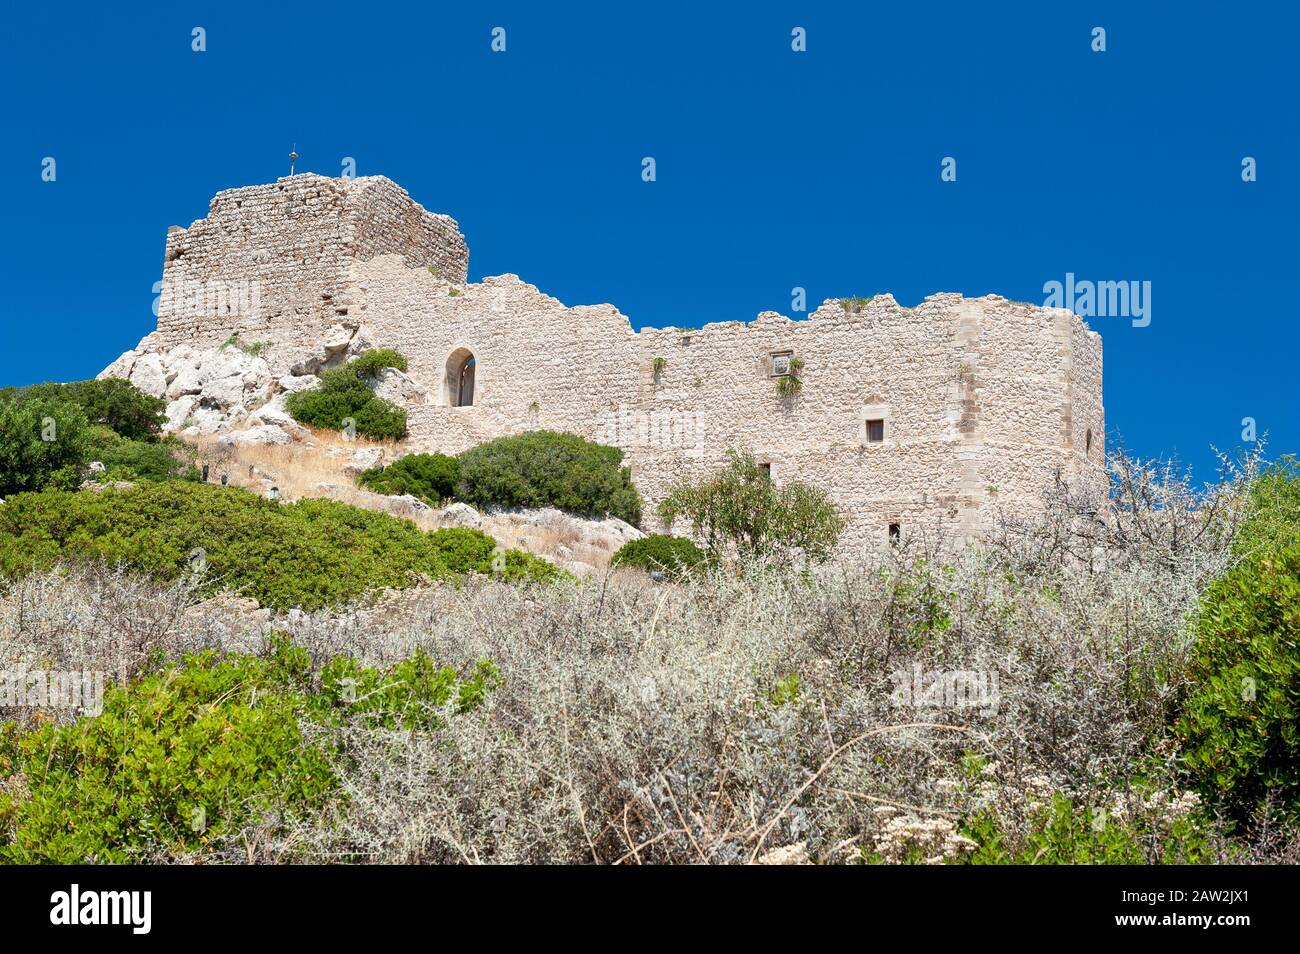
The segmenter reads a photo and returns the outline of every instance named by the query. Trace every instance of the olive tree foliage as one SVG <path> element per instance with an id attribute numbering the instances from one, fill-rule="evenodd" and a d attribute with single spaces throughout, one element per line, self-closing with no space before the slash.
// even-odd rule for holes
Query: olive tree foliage
<path id="1" fill-rule="evenodd" d="M 702 540 L 711 558 L 716 559 L 733 551 L 741 558 L 798 553 L 818 562 L 828 559 L 845 525 L 827 491 L 795 480 L 778 487 L 749 452 L 729 448 L 725 467 L 701 481 L 683 480 L 674 485 L 658 509 L 659 516 L 670 525 L 680 518 L 689 521 L 695 535 Z"/>

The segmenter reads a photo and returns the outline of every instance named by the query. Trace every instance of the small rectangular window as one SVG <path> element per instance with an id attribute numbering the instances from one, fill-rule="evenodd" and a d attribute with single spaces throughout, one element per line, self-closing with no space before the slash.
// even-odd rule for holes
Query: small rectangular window
<path id="1" fill-rule="evenodd" d="M 866 437 L 868 443 L 880 443 L 884 441 L 884 419 L 866 420 Z"/>
<path id="2" fill-rule="evenodd" d="M 790 371 L 790 362 L 793 353 L 789 351 L 783 352 L 773 353 L 771 357 L 771 376 L 776 377 L 781 377 L 789 375 Z"/>
<path id="3" fill-rule="evenodd" d="M 759 462 L 759 468 L 760 472 L 763 477 L 770 480 L 772 476 L 772 466 L 770 462 Z"/>
<path id="4" fill-rule="evenodd" d="M 901 525 L 898 523 L 891 523 L 888 527 L 888 541 L 891 546 L 897 546 L 901 540 Z"/>

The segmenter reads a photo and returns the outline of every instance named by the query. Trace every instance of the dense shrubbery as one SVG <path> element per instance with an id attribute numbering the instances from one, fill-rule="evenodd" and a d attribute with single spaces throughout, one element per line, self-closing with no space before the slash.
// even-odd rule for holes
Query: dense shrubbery
<path id="1" fill-rule="evenodd" d="M 749 452 L 728 450 L 728 464 L 711 477 L 701 481 L 683 480 L 675 485 L 659 507 L 659 516 L 670 525 L 681 517 L 689 521 L 694 533 L 703 540 L 711 557 L 718 558 L 733 549 L 741 558 L 796 551 L 818 561 L 829 557 L 845 524 L 826 491 L 797 481 L 785 483 L 778 488 Z"/>
<path id="2" fill-rule="evenodd" d="M 408 370 L 408 363 L 406 357 L 396 350 L 388 348 L 372 349 L 351 361 L 350 366 L 355 373 L 363 377 L 374 377 L 384 370 L 390 368 L 404 372 Z"/>
<path id="3" fill-rule="evenodd" d="M 140 393 L 134 386 L 118 378 L 58 384 L 50 383 L 0 391 L 0 496 L 46 488 L 75 488 L 92 460 L 104 460 L 104 453 L 116 453 L 114 477 L 121 479 L 151 478 L 181 475 L 185 464 L 171 460 L 172 453 L 157 444 L 165 402 Z"/>
<path id="4" fill-rule="evenodd" d="M 92 425 L 103 425 L 128 440 L 149 442 L 157 439 L 165 419 L 166 401 L 144 394 L 126 380 L 110 378 L 66 383 L 44 383 L 20 389 L 0 389 L 0 400 L 6 398 L 21 399 L 38 398 L 78 406 Z"/>
<path id="5" fill-rule="evenodd" d="M 981 811 L 963 823 L 962 834 L 974 844 L 969 851 L 954 852 L 953 862 L 981 865 L 1098 865 L 1205 864 L 1225 861 L 1215 853 L 1226 849 L 1217 844 L 1210 820 L 1196 809 L 1171 815 L 1149 812 L 1135 816 L 1109 810 L 1101 815 L 1096 805 L 1080 804 L 1057 792 L 1033 812 L 1026 831 L 1009 836 L 995 812 Z M 925 860 L 918 845 L 902 860 L 915 863 Z"/>
<path id="6" fill-rule="evenodd" d="M 684 538 L 661 534 L 650 534 L 638 540 L 628 541 L 611 557 L 611 566 L 628 566 L 650 571 L 664 571 L 676 575 L 685 573 L 704 562 L 706 556 L 694 543 Z"/>
<path id="7" fill-rule="evenodd" d="M 456 485 L 459 478 L 459 462 L 457 458 L 438 453 L 407 455 L 386 466 L 372 468 L 363 472 L 358 479 L 360 485 L 379 493 L 393 495 L 412 495 L 434 506 L 438 506 L 454 497 Z"/>
<path id="8" fill-rule="evenodd" d="M 467 680 L 448 667 L 437 667 L 422 651 L 383 672 L 343 656 L 330 661 L 315 678 L 306 652 L 278 639 L 267 655 L 223 657 L 211 651 L 190 656 L 125 688 L 109 689 L 102 714 L 63 727 L 47 724 L 21 737 L 12 722 L 0 729 L 0 775 L 21 782 L 0 787 L 0 860 L 19 863 L 119 863 L 194 852 L 274 816 L 277 830 L 308 818 L 342 796 L 330 761 L 337 742 L 304 737 L 301 724 L 338 725 L 357 717 L 371 727 L 437 729 L 447 712 L 464 713 L 474 709 L 499 681 L 492 666 L 483 662 Z"/>
<path id="9" fill-rule="evenodd" d="M 450 579 L 465 573 L 496 570 L 479 552 L 467 559 L 461 538 L 423 532 L 410 521 L 328 500 L 310 499 L 287 505 L 271 502 L 241 489 L 172 481 L 129 488 L 79 492 L 49 491 L 11 497 L 0 510 L 0 572 L 9 578 L 63 560 L 94 558 L 125 564 L 163 579 L 174 579 L 202 565 L 209 590 L 232 588 L 266 606 L 312 608 L 341 602 L 383 587 L 407 587 L 423 579 Z M 502 571 L 517 579 L 552 579 L 561 573 L 551 564 L 523 553 L 506 554 Z M 476 535 L 479 551 L 492 552 L 494 541 L 477 531 L 457 531 Z"/>
<path id="10" fill-rule="evenodd" d="M 286 411 L 301 423 L 317 427 L 342 430 L 351 419 L 358 434 L 377 439 L 401 439 L 407 434 L 406 411 L 376 396 L 371 387 L 371 379 L 385 368 L 406 369 L 406 358 L 392 349 L 376 349 L 340 367 L 323 372 L 320 377 L 321 383 L 316 388 L 289 394 L 285 401 Z"/>
<path id="11" fill-rule="evenodd" d="M 476 506 L 519 507 L 552 507 L 590 517 L 614 516 L 633 524 L 640 523 L 641 501 L 627 468 L 621 465 L 623 454 L 619 449 L 590 442 L 574 434 L 546 431 L 536 431 L 486 442 L 461 455 L 457 498 Z"/>
<path id="12" fill-rule="evenodd" d="M 1235 548 L 1242 561 L 1209 588 L 1204 600 L 1190 669 L 1191 687 L 1177 730 L 1188 772 L 1236 818 L 1246 822 L 1271 799 L 1282 810 L 1300 819 L 1300 476 L 1294 461 L 1287 460 L 1265 472 L 1251 487 L 1252 516 L 1242 528 Z"/>
<path id="13" fill-rule="evenodd" d="M 466 528 L 441 528 L 429 534 L 430 540 L 446 564 L 457 573 L 478 573 L 497 577 L 507 582 L 547 582 L 569 578 L 569 574 L 547 561 L 520 550 L 498 550 L 493 538 L 479 531 Z"/>
<path id="14" fill-rule="evenodd" d="M 1300 861 L 1300 832 L 1287 818 L 1223 820 L 1219 808 L 1283 798 L 1296 751 L 1281 699 L 1266 699 L 1266 681 L 1289 673 L 1291 618 L 1288 503 L 1300 489 L 1260 482 L 1248 508 L 1242 479 L 1197 496 L 1152 469 L 1113 459 L 1120 502 L 1104 524 L 1063 497 L 1048 497 L 1045 514 L 1013 518 L 983 546 L 945 547 L 919 536 L 827 566 L 774 558 L 699 568 L 671 583 L 652 587 L 640 574 L 614 574 L 600 586 L 514 587 L 489 579 L 386 596 L 377 606 L 287 615 L 279 622 L 317 667 L 301 708 L 281 710 L 326 752 L 332 790 L 349 793 L 325 812 L 293 811 L 228 772 L 230 790 L 260 809 L 200 845 L 172 840 L 165 824 L 126 844 L 168 860 L 685 863 L 740 863 L 771 856 L 827 862 L 1059 863 Z M 189 591 L 182 581 L 153 596 L 137 578 L 74 566 L 65 574 L 31 574 L 0 598 L 0 669 L 47 658 L 65 666 L 69 647 L 99 667 L 137 674 L 143 648 L 171 660 L 202 646 L 243 647 L 250 634 L 211 603 L 176 611 Z M 468 674 L 482 658 L 494 660 L 475 688 L 407 721 L 407 688 L 446 684 L 427 658 L 383 685 L 357 667 L 389 673 L 420 647 Z M 428 535 L 444 562 L 467 566 L 497 559 L 482 537 L 466 530 Z M 1240 710 L 1214 686 L 1234 687 L 1242 660 L 1263 669 L 1256 711 Z M 0 757 L 33 769 L 5 789 L 10 822 L 42 769 L 35 751 L 16 757 L 11 737 Z M 330 726 L 341 699 L 384 698 L 382 710 Z M 1261 577 L 1243 590 L 1251 606 L 1229 612 L 1241 589 L 1225 582 L 1234 564 Z M 981 676 L 974 695 L 932 691 L 961 674 Z M 172 731 L 166 714 L 185 702 L 155 695 L 159 732 Z M 55 823 L 24 842 L 61 844 Z M 125 802 L 105 797 L 93 807 L 108 818 Z M 96 776 L 107 789 L 137 767 L 124 764 L 117 774 Z M 44 788 L 35 820 L 55 805 Z"/>
<path id="15" fill-rule="evenodd" d="M 0 497 L 31 490 L 37 490 L 49 485 L 60 487 L 76 486 L 89 444 L 89 428 L 85 415 L 77 406 L 47 398 L 0 398 Z"/>
<path id="16" fill-rule="evenodd" d="M 104 464 L 106 469 L 101 481 L 163 480 L 172 479 L 199 480 L 199 472 L 194 462 L 195 452 L 192 446 L 177 438 L 169 436 L 154 442 L 123 439 L 105 428 L 93 428 L 92 447 L 88 456 Z"/>

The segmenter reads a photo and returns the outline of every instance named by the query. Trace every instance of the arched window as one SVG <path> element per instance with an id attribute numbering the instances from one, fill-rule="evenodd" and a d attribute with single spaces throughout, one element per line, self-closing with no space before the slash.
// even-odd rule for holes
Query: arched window
<path id="1" fill-rule="evenodd" d="M 468 349 L 460 348 L 453 352 L 448 359 L 446 369 L 446 382 L 448 405 L 455 407 L 472 406 L 474 402 L 474 393 L 476 362 L 474 355 Z"/>

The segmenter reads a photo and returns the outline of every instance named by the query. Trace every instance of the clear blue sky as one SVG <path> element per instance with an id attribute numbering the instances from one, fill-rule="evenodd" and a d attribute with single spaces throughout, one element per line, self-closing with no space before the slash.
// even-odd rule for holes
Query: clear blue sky
<path id="1" fill-rule="evenodd" d="M 302 170 L 338 175 L 344 155 L 356 158 L 358 174 L 387 174 L 429 209 L 454 215 L 469 241 L 471 278 L 512 271 L 568 304 L 613 302 L 639 326 L 751 319 L 762 309 L 790 313 L 791 288 L 805 286 L 810 300 L 887 292 L 909 306 L 940 290 L 1041 302 L 1050 279 L 1151 281 L 1151 325 L 1140 329 L 1121 317 L 1091 320 L 1105 341 L 1105 398 L 1109 432 L 1143 455 L 1177 454 L 1211 477 L 1210 445 L 1239 446 L 1242 417 L 1254 417 L 1275 452 L 1299 450 L 1297 248 L 1297 15 L 1287 9 L 1209 2 L 717 4 L 364 3 L 264 0 L 254 3 L 5 3 L 0 18 L 2 332 L 0 385 L 91 377 L 153 327 L 151 286 L 160 277 L 166 227 L 202 218 L 215 191 L 280 177 L 296 142 Z M 791 52 L 792 27 L 806 27 L 808 52 Z M 957 182 L 940 181 L 942 157 L 957 158 Z M 658 181 L 641 181 L 641 157 L 656 157 Z M 1242 157 L 1257 158 L 1258 182 L 1241 181 Z M 1090 50 L 1093 26 L 1107 29 L 1107 52 Z M 191 51 L 192 27 L 206 28 L 207 52 Z M 506 28 L 507 52 L 490 51 L 494 26 Z M 41 181 L 43 157 L 57 159 L 57 181 Z"/>

